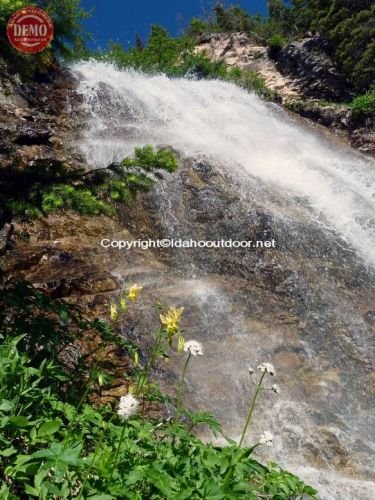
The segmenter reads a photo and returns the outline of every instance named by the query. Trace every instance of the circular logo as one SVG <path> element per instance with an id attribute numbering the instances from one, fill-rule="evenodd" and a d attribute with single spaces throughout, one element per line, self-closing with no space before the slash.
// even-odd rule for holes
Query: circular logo
<path id="1" fill-rule="evenodd" d="M 51 19 L 47 13 L 40 9 L 32 7 L 26 7 L 15 12 L 10 19 L 7 26 L 7 33 L 9 41 L 18 51 L 25 53 L 35 53 L 43 51 L 53 39 L 53 24 Z"/>

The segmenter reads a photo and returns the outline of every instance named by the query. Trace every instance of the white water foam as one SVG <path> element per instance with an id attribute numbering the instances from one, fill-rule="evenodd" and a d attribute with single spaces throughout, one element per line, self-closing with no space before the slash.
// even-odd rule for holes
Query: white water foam
<path id="1" fill-rule="evenodd" d="M 80 145 L 89 163 L 96 166 L 104 166 L 132 152 L 134 147 L 145 144 L 168 144 L 189 155 L 203 152 L 239 170 L 239 174 L 248 173 L 291 195 L 305 197 L 314 209 L 314 217 L 336 231 L 354 248 L 367 264 L 375 266 L 375 165 L 373 161 L 338 149 L 311 131 L 307 130 L 255 96 L 234 85 L 218 81 L 196 81 L 184 79 L 170 79 L 164 76 L 148 76 L 132 71 L 119 71 L 107 63 L 86 62 L 74 65 L 74 70 L 80 74 L 79 92 L 84 96 L 84 101 L 91 118 Z"/>

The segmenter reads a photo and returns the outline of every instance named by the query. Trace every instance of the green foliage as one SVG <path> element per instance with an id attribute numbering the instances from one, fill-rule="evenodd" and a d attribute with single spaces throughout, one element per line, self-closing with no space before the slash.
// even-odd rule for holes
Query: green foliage
<path id="1" fill-rule="evenodd" d="M 15 215 L 21 216 L 27 219 L 35 219 L 42 215 L 65 210 L 71 210 L 82 215 L 114 215 L 116 211 L 116 204 L 128 203 L 134 199 L 138 192 L 144 192 L 148 190 L 154 185 L 155 181 L 151 174 L 159 170 L 174 172 L 178 167 L 178 161 L 176 156 L 172 151 L 165 149 L 154 150 L 151 145 L 135 149 L 134 157 L 125 158 L 120 164 L 107 169 L 101 169 L 87 173 L 77 172 L 68 169 L 61 165 L 36 165 L 31 177 L 27 171 L 24 178 L 18 176 L 15 180 L 17 190 L 16 199 L 13 190 L 9 193 L 9 178 L 7 185 L 0 186 L 0 194 L 6 208 Z"/>
<path id="2" fill-rule="evenodd" d="M 6 204 L 6 206 L 14 215 L 26 218 L 31 220 L 39 218 L 42 214 L 40 210 L 35 206 L 30 203 L 25 202 L 16 200 L 13 200 Z"/>
<path id="3" fill-rule="evenodd" d="M 61 350 L 86 332 L 86 328 L 98 328 L 98 324 L 91 324 L 80 319 L 77 311 L 59 302 L 55 302 L 26 284 L 2 283 L 0 327 L 0 494 L 3 499 L 39 498 L 148 499 L 163 499 L 214 498 L 219 500 L 263 497 L 276 498 L 314 498 L 316 492 L 297 478 L 274 465 L 266 468 L 252 458 L 253 448 L 240 448 L 234 444 L 221 448 L 201 441 L 190 432 L 193 425 L 205 424 L 220 432 L 217 422 L 208 413 L 187 414 L 188 424 L 134 416 L 122 422 L 115 409 L 109 405 L 94 407 L 89 403 L 88 394 L 96 389 L 82 382 L 82 373 L 76 370 L 72 376 L 61 362 Z M 39 332 L 43 333 L 43 338 L 38 340 L 35 328 L 30 338 L 30 325 L 40 324 Z M 106 335 L 102 326 L 102 346 L 115 337 Z M 43 343 L 51 336 L 47 348 Z M 51 315 L 57 319 L 51 324 Z"/>
<path id="4" fill-rule="evenodd" d="M 124 167 L 138 167 L 148 172 L 157 169 L 161 169 L 170 172 L 176 171 L 178 167 L 178 161 L 176 155 L 171 150 L 165 149 L 161 149 L 156 152 L 152 146 L 149 145 L 142 148 L 139 147 L 135 148 L 134 157 L 125 158 L 121 163 Z"/>
<path id="5" fill-rule="evenodd" d="M 55 186 L 43 193 L 42 198 L 41 207 L 44 213 L 49 214 L 61 210 L 71 210 L 83 215 L 101 215 L 99 214 L 113 215 L 114 210 L 102 201 L 98 199 L 87 189 L 78 189 L 73 186 L 61 184 L 63 185 Z"/>
<path id="6" fill-rule="evenodd" d="M 141 49 L 136 47 L 125 50 L 120 44 L 111 42 L 107 51 L 92 55 L 100 60 L 107 60 L 114 63 L 120 68 L 129 68 L 140 69 L 146 72 L 153 73 L 163 72 L 167 74 L 173 73 L 174 68 L 177 66 L 182 55 L 187 51 L 192 51 L 193 47 L 193 43 L 191 39 L 187 37 L 177 38 L 172 38 L 164 28 L 158 25 L 152 25 L 146 46 Z"/>
<path id="7" fill-rule="evenodd" d="M 271 57 L 276 57 L 279 51 L 286 45 L 287 41 L 280 33 L 276 33 L 270 37 L 267 41 L 267 42 L 269 49 L 269 53 Z"/>
<path id="8" fill-rule="evenodd" d="M 372 91 L 357 97 L 352 101 L 351 106 L 352 114 L 355 119 L 363 119 L 373 117 L 375 116 L 375 91 Z"/>
<path id="9" fill-rule="evenodd" d="M 272 36 L 272 37 L 268 39 L 268 45 L 271 50 L 280 50 L 286 44 L 286 40 L 285 39 L 281 34 L 277 33 Z"/>
<path id="10" fill-rule="evenodd" d="M 266 99 L 273 100 L 277 98 L 276 94 L 268 89 L 263 78 L 254 71 L 244 70 L 237 68 L 228 68 L 223 61 L 213 61 L 201 53 L 194 52 L 194 44 L 192 40 L 186 37 L 166 40 L 166 31 L 154 28 L 149 39 L 157 38 L 159 43 L 169 48 L 169 56 L 160 59 L 158 46 L 155 39 L 150 48 L 150 42 L 142 51 L 134 49 L 126 50 L 119 44 L 111 44 L 107 52 L 95 55 L 96 58 L 112 62 L 121 69 L 132 68 L 144 71 L 148 73 L 157 73 L 162 72 L 171 77 L 210 78 L 234 82 L 247 90 L 255 92 Z M 153 163 L 158 164 L 158 158 L 152 158 Z"/>
<path id="11" fill-rule="evenodd" d="M 196 17 L 191 20 L 186 32 L 187 35 L 194 38 L 199 36 L 206 32 L 207 28 L 207 23 L 206 23 L 201 19 Z"/>
<path id="12" fill-rule="evenodd" d="M 52 43 L 52 48 L 57 56 L 61 56 L 65 59 L 77 58 L 77 55 L 84 51 L 84 43 L 87 36 L 83 30 L 83 21 L 89 17 L 90 13 L 81 8 L 81 0 L 33 0 L 33 3 L 38 7 L 44 10 L 50 15 L 53 20 L 54 26 L 54 39 Z"/>
<path id="13" fill-rule="evenodd" d="M 277 101 L 278 97 L 276 93 L 268 88 L 263 77 L 260 76 L 256 71 L 252 70 L 241 70 L 238 68 L 233 68 L 228 71 L 227 79 L 239 85 L 249 91 L 254 92 L 260 96 L 270 101 Z"/>
<path id="14" fill-rule="evenodd" d="M 375 80 L 375 40 L 374 36 L 375 30 L 375 3 L 371 0 L 362 0 L 358 2 L 349 2 L 345 0 L 294 0 L 293 14 L 297 25 L 301 33 L 307 30 L 317 30 L 331 43 L 331 51 L 333 58 L 348 81 L 359 91 L 367 90 L 373 87 Z"/>
<path id="15" fill-rule="evenodd" d="M 217 26 L 218 26 L 220 31 L 225 32 L 241 32 L 239 31 L 249 32 L 253 29 L 254 23 L 252 18 L 245 10 L 238 6 L 230 6 L 227 8 L 224 7 L 222 3 L 217 3 L 214 8 L 216 19 Z"/>
<path id="16" fill-rule="evenodd" d="M 165 29 L 159 26 L 153 26 L 146 46 L 141 50 L 134 48 L 126 50 L 120 44 L 114 43 L 110 43 L 108 50 L 103 53 L 94 54 L 95 58 L 113 63 L 120 69 L 132 68 L 153 74 L 163 73 L 171 77 L 221 78 L 225 77 L 227 71 L 224 63 L 221 61 L 216 62 L 212 61 L 202 54 L 194 52 L 194 42 L 190 37 L 174 38 L 170 37 Z"/>
<path id="17" fill-rule="evenodd" d="M 363 0 L 356 2 L 345 0 L 294 0 L 289 4 L 280 0 L 268 0 L 268 17 L 251 16 L 242 9 L 236 6 L 225 7 L 221 1 L 214 8 L 214 20 L 206 20 L 194 19 L 186 33 L 191 36 L 196 36 L 205 32 L 231 32 L 244 31 L 264 42 L 269 46 L 271 55 L 277 55 L 277 51 L 287 42 L 300 36 L 308 31 L 319 32 L 329 43 L 330 54 L 344 77 L 354 88 L 358 92 L 374 89 L 375 81 L 375 41 L 374 37 L 375 29 L 375 3 L 371 0 Z"/>
<path id="18" fill-rule="evenodd" d="M 84 38 L 82 22 L 89 14 L 80 7 L 80 0 L 36 0 L 32 1 L 18 0 L 2 0 L 0 3 L 0 52 L 2 56 L 6 61 L 11 72 L 20 74 L 22 78 L 26 79 L 33 78 L 39 74 L 46 73 L 55 63 L 55 59 L 60 57 L 67 58 L 76 57 L 84 51 Z M 6 26 L 12 14 L 17 10 L 23 7 L 32 5 L 46 10 L 53 20 L 54 24 L 54 39 L 50 47 L 38 54 L 23 54 L 14 49 L 10 44 L 7 38 L 6 31 Z"/>

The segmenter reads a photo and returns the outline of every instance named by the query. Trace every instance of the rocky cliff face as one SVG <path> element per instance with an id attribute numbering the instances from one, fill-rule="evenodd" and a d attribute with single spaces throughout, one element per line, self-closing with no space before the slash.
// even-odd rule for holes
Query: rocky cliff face
<path id="1" fill-rule="evenodd" d="M 266 47 L 250 36 L 245 33 L 203 35 L 199 40 L 196 50 L 205 53 L 215 61 L 222 60 L 230 67 L 238 67 L 242 69 L 255 71 L 263 78 L 267 87 L 276 92 L 279 96 L 283 105 L 288 109 L 331 130 L 336 134 L 349 140 L 352 146 L 370 155 L 375 155 L 375 139 L 374 124 L 371 119 L 366 123 L 358 123 L 351 118 L 351 113 L 347 103 L 352 97 L 352 91 L 341 77 L 334 63 L 330 57 L 326 42 L 318 35 L 310 35 L 303 39 L 289 44 L 281 50 L 276 51 L 271 58 Z"/>

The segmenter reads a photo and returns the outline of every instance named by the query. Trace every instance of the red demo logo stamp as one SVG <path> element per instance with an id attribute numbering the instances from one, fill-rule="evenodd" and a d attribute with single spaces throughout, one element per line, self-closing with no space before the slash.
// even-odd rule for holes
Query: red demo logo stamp
<path id="1" fill-rule="evenodd" d="M 43 51 L 53 39 L 53 24 L 51 19 L 47 13 L 40 9 L 33 7 L 26 7 L 15 12 L 10 19 L 7 26 L 7 33 L 9 41 L 18 51 L 25 53 L 35 53 Z"/>

